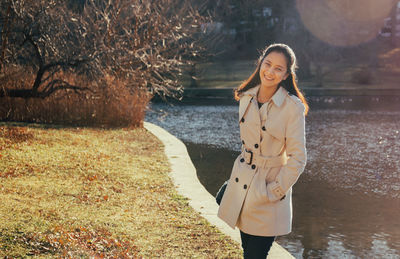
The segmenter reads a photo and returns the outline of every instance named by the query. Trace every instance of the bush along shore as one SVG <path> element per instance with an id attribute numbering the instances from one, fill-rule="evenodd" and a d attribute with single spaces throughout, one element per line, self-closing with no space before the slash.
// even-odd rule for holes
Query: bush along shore
<path id="1" fill-rule="evenodd" d="M 3 122 L 0 127 L 0 257 L 8 258 L 34 256 L 38 258 L 80 257 L 111 258 L 241 258 L 241 250 L 239 245 L 218 231 L 189 206 L 187 199 L 177 194 L 168 175 L 170 168 L 164 153 L 162 145 L 157 138 L 142 128 L 126 129 L 109 129 L 83 128 Z"/>

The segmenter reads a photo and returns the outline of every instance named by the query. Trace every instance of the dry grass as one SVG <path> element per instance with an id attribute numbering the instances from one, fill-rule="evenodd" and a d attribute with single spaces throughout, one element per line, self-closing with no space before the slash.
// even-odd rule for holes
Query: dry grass
<path id="1" fill-rule="evenodd" d="M 169 167 L 160 142 L 143 128 L 106 130 L 102 129 L 52 127 L 35 124 L 24 125 L 20 123 L 0 123 L 0 256 L 19 257 L 34 256 L 38 258 L 58 257 L 137 258 L 241 258 L 241 252 L 238 245 L 211 226 L 192 209 L 185 198 L 177 194 L 168 175 Z"/>
<path id="2" fill-rule="evenodd" d="M 54 75 L 55 78 L 60 78 L 72 85 L 87 87 L 92 91 L 84 91 L 77 93 L 71 90 L 60 90 L 43 99 L 39 98 L 28 98 L 30 99 L 4 97 L 0 99 L 0 120 L 5 121 L 14 121 L 58 124 L 79 126 L 113 127 L 142 126 L 148 103 L 151 97 L 146 89 L 142 89 L 135 85 L 134 80 L 128 81 L 121 80 L 111 76 L 105 76 L 95 82 L 91 81 L 84 77 L 76 75 L 60 72 Z M 1 86 L 10 89 L 21 89 L 30 88 L 33 83 L 35 76 L 28 68 L 24 72 L 22 67 L 0 79 Z M 43 91 L 40 87 L 38 91 Z"/>

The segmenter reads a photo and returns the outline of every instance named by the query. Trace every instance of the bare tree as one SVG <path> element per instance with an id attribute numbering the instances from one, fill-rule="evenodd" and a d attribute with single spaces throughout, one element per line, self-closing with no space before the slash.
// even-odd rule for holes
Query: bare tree
<path id="1" fill-rule="evenodd" d="M 2 49 L 0 79 L 3 80 L 16 71 L 30 72 L 34 78 L 33 83 L 22 88 L 4 87 L 0 88 L 0 96 L 31 98 L 45 98 L 58 91 L 68 89 L 78 92 L 91 91 L 90 86 L 70 83 L 64 75 L 71 74 L 83 76 L 92 81 L 101 81 L 104 76 L 109 75 L 126 80 L 129 88 L 136 89 L 141 88 L 162 96 L 176 94 L 182 90 L 177 78 L 182 71 L 182 65 L 190 64 L 193 58 L 206 55 L 207 51 L 204 36 L 201 31 L 201 24 L 208 22 L 209 18 L 201 15 L 184 0 L 86 0 L 78 12 L 63 0 L 40 0 L 36 1 L 20 0 L 0 0 L 2 29 L 1 42 Z"/>

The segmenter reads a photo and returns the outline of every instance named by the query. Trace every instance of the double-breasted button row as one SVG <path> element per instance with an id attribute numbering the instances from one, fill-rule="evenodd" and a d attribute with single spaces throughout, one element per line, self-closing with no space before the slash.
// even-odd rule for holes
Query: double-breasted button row
<path id="1" fill-rule="evenodd" d="M 252 169 L 255 169 L 256 167 L 255 163 L 254 165 L 253 163 L 251 166 Z M 243 158 L 241 158 L 240 161 L 242 163 L 246 160 Z"/>
<path id="2" fill-rule="evenodd" d="M 236 182 L 239 182 L 239 178 L 237 176 L 235 179 Z M 247 189 L 247 184 L 244 184 L 243 188 L 246 189 Z"/>
<path id="3" fill-rule="evenodd" d="M 260 145 L 256 143 L 254 146 L 256 148 L 260 147 L 258 146 Z M 244 140 L 240 141 L 243 143 L 241 144 L 245 144 L 245 141 Z"/>

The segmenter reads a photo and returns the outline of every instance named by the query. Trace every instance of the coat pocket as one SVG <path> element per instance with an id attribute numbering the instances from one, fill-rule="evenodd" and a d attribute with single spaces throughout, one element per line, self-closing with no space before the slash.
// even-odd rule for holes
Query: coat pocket
<path id="1" fill-rule="evenodd" d="M 268 203 L 269 201 L 267 193 L 267 183 L 265 179 L 265 174 L 257 174 L 255 178 L 253 180 L 250 196 L 253 204 L 259 206 Z"/>

